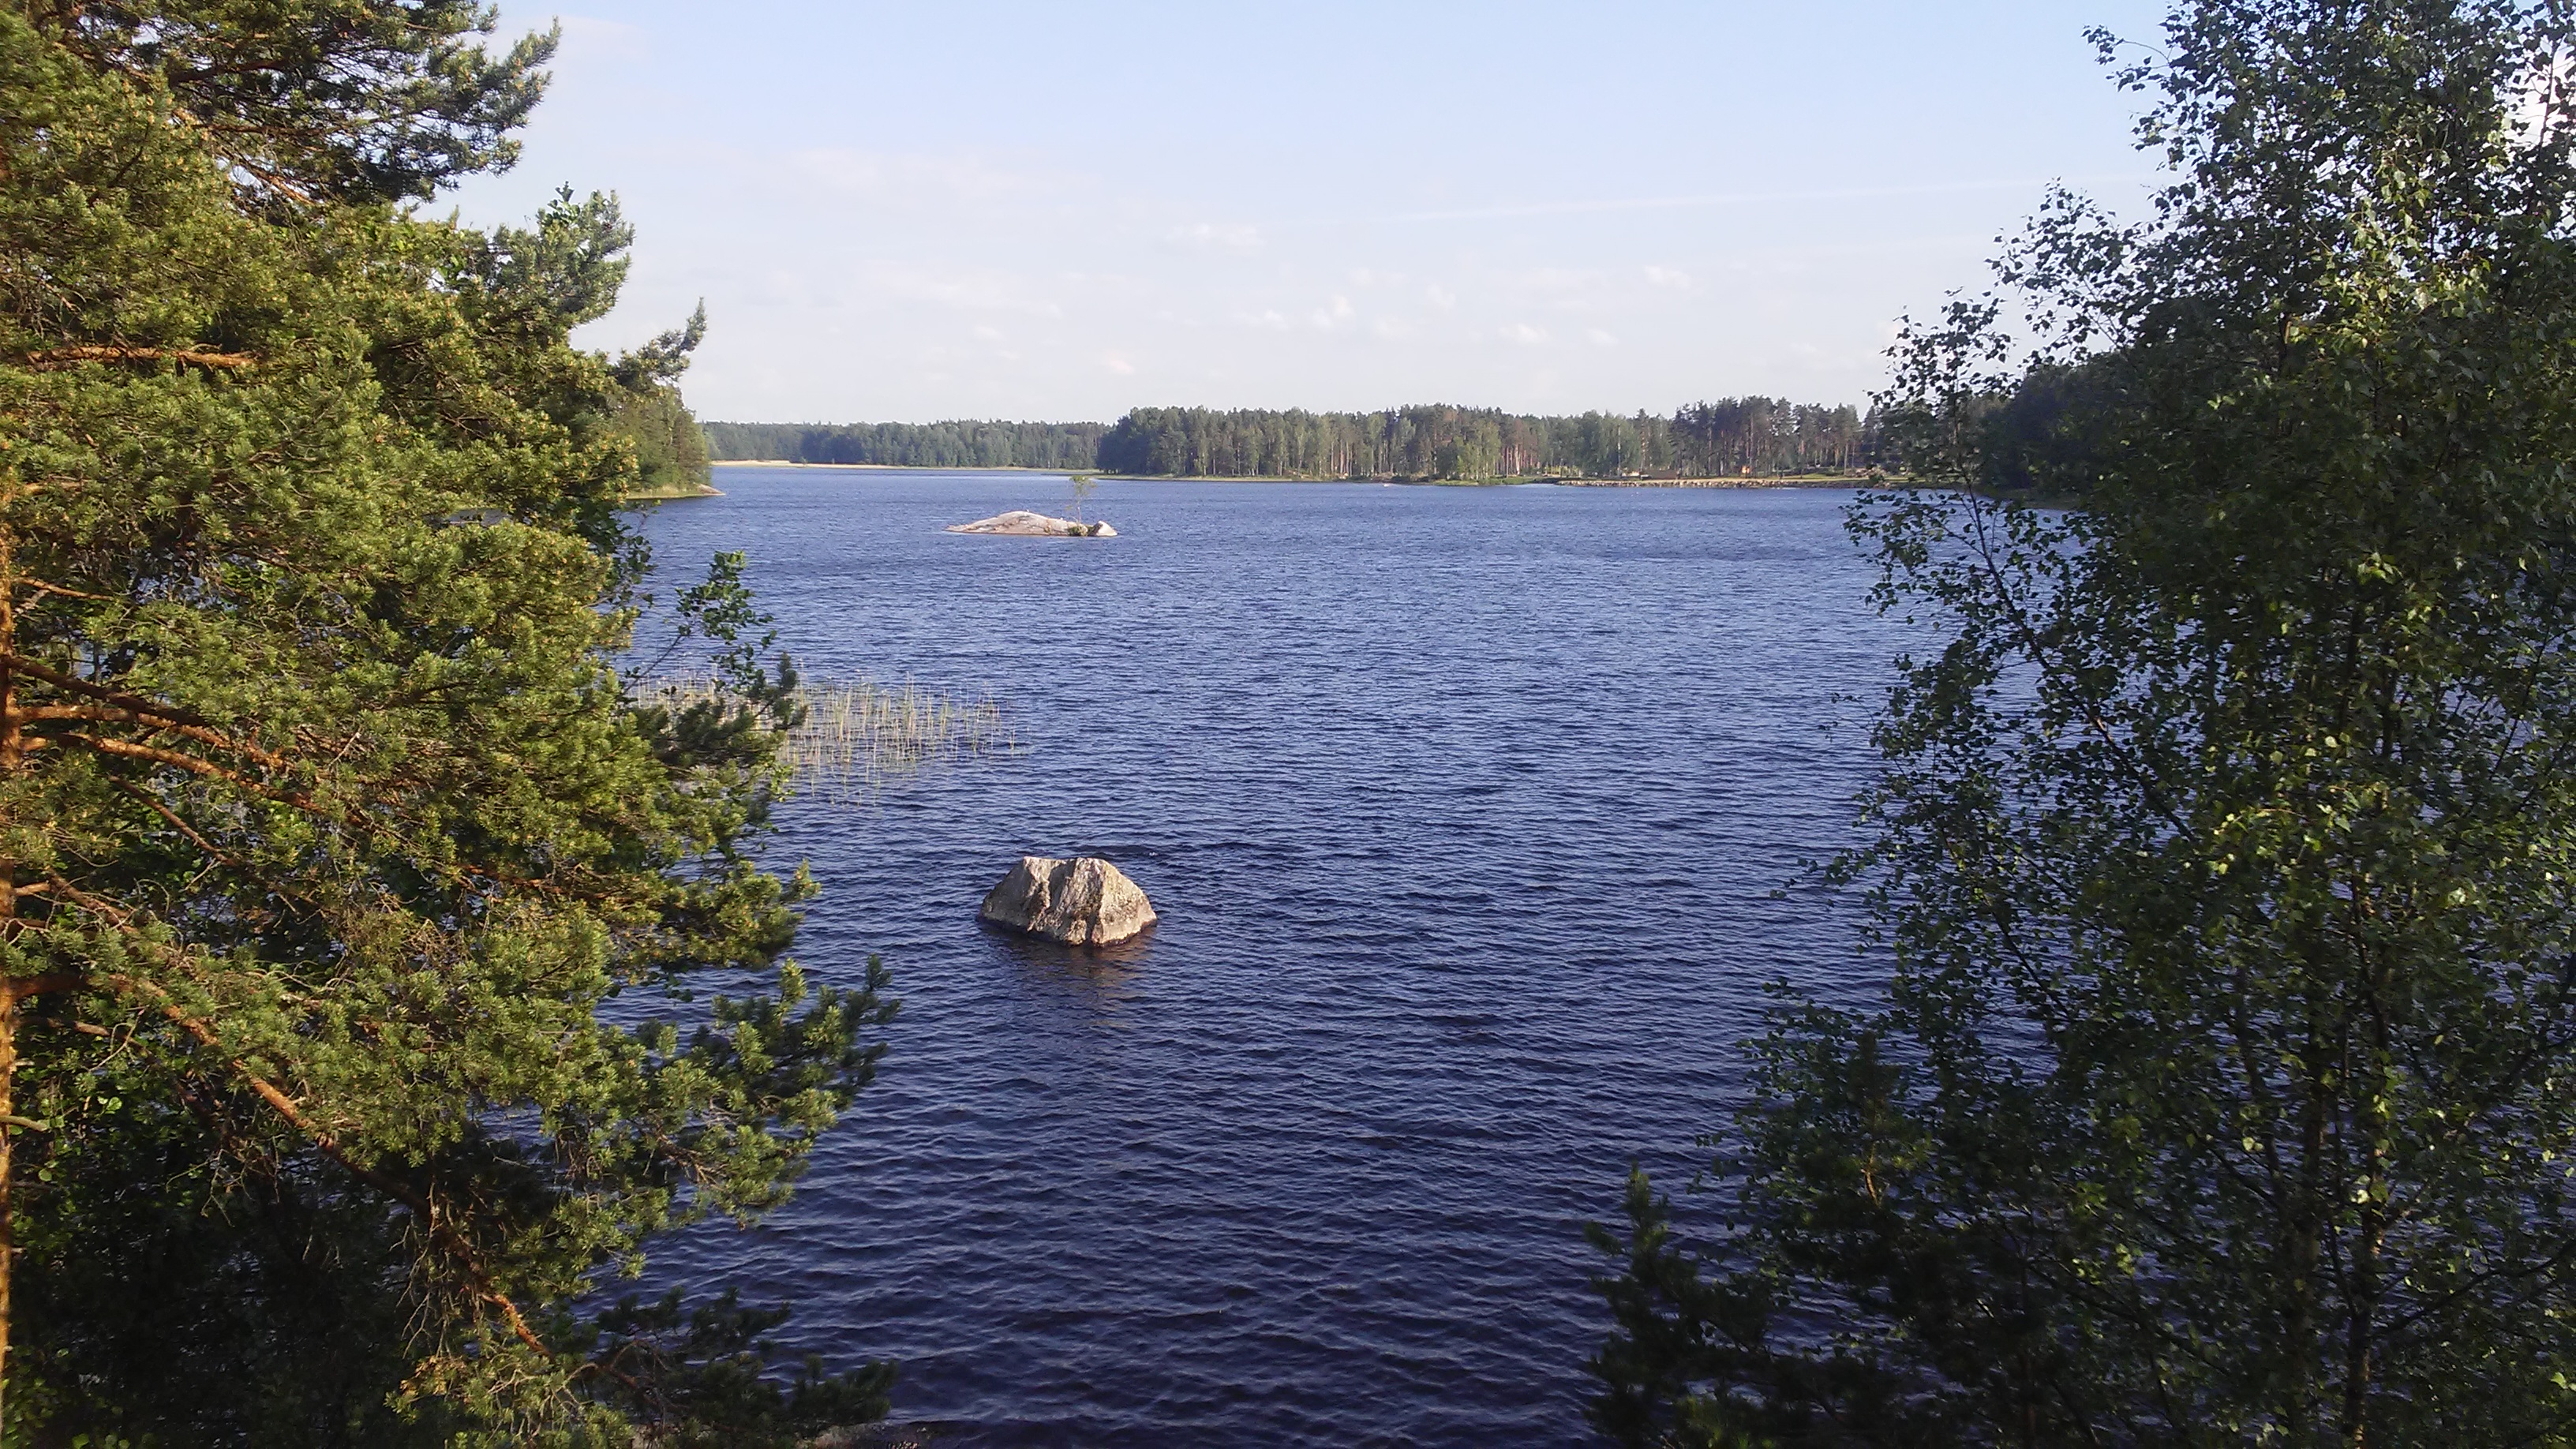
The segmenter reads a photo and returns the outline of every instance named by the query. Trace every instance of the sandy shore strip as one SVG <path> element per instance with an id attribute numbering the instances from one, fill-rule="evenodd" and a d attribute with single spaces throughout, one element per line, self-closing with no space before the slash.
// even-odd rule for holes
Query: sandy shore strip
<path id="1" fill-rule="evenodd" d="M 1341 478 L 1311 478 L 1268 476 L 1140 475 L 1099 473 L 1103 481 L 1136 482 L 1291 483 L 1373 483 L 1412 486 L 1490 487 L 1544 485 L 1593 488 L 1688 488 L 1717 489 L 1838 488 L 1871 489 L 1903 486 L 1902 479 L 1856 475 L 1721 476 L 1686 478 L 1619 478 L 1529 477 L 1440 479 L 1372 476 Z M 938 473 L 1031 473 L 1061 476 L 1093 470 L 1055 468 L 942 466 L 863 463 L 810 463 L 785 460 L 713 460 L 711 467 L 765 467 L 852 471 L 892 471 Z"/>

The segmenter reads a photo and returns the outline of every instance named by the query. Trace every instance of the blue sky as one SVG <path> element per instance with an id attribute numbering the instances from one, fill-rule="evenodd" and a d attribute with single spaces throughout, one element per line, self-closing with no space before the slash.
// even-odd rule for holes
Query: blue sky
<path id="1" fill-rule="evenodd" d="M 2163 7 L 2138 0 L 1969 0 L 1965 3 L 1242 3 L 587 3 L 577 11 L 504 3 L 503 37 L 561 19 L 564 45 L 515 171 L 472 181 L 445 201 L 475 225 L 525 218 L 557 184 L 618 192 L 640 235 L 624 305 L 581 339 L 611 349 L 675 324 L 703 296 L 712 328 L 685 388 L 701 416 L 742 420 L 1107 419 L 1140 404 L 1345 408 L 1443 400 L 1532 411 L 1633 410 L 1746 392 L 1859 403 L 1881 382 L 1894 319 L 1984 282 L 1983 260 L 2056 179 L 2134 212 L 2154 177 L 2130 143 L 2137 100 L 2109 83 L 2082 32 L 2094 24 L 2152 43 Z"/>

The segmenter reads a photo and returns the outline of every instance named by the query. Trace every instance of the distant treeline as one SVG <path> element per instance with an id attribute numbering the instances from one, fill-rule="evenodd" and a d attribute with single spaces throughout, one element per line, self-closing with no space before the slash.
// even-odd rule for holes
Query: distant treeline
<path id="1" fill-rule="evenodd" d="M 1313 478 L 1382 477 L 1467 478 L 1516 476 L 1637 477 L 1772 475 L 1860 470 L 1878 462 L 1877 421 L 1851 406 L 1825 407 L 1756 396 L 1690 404 L 1674 414 L 1539 416 L 1431 404 L 1365 413 L 1142 407 L 1107 426 L 958 422 L 923 425 L 878 424 L 841 427 L 710 423 L 706 427 L 712 457 L 919 466 L 1089 468 L 1126 475 Z"/>
<path id="2" fill-rule="evenodd" d="M 704 422 L 709 456 L 716 460 L 773 460 L 809 463 L 866 464 L 929 468 L 990 468 L 1089 469 L 1097 467 L 1098 445 L 1107 428 L 1099 423 L 1040 423 L 960 420 L 920 424 L 818 425 Z"/>
<path id="3" fill-rule="evenodd" d="M 1749 397 L 1694 404 L 1669 417 L 1646 413 L 1543 416 L 1434 405 L 1367 413 L 1159 408 L 1131 411 L 1102 437 L 1097 465 L 1105 471 L 1146 475 L 1319 477 L 1684 476 L 1798 473 L 1857 469 L 1872 462 L 1872 429 L 1859 410 Z"/>

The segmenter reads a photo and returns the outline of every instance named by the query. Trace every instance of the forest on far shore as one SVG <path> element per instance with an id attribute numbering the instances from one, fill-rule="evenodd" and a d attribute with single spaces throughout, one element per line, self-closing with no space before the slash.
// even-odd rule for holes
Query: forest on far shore
<path id="1" fill-rule="evenodd" d="M 1140 407 L 1111 424 L 972 421 L 830 425 L 705 422 L 710 458 L 940 468 L 1090 469 L 1145 476 L 1334 478 L 1632 477 L 1770 476 L 1858 471 L 1877 465 L 1880 439 L 1875 412 L 1750 395 L 1690 404 L 1667 416 L 1649 413 L 1542 416 L 1442 405 L 1420 405 L 1365 413 Z"/>

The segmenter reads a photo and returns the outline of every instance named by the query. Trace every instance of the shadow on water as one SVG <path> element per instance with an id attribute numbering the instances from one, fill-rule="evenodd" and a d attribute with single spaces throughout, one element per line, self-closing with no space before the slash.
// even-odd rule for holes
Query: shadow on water
<path id="1" fill-rule="evenodd" d="M 986 940 L 1017 967 L 1022 978 L 1043 993 L 1055 994 L 1104 1014 L 1113 1012 L 1134 994 L 1137 977 L 1153 956 L 1156 931 L 1152 926 L 1136 937 L 1107 946 L 1072 946 L 1028 935 L 988 922 L 978 921 Z"/>

